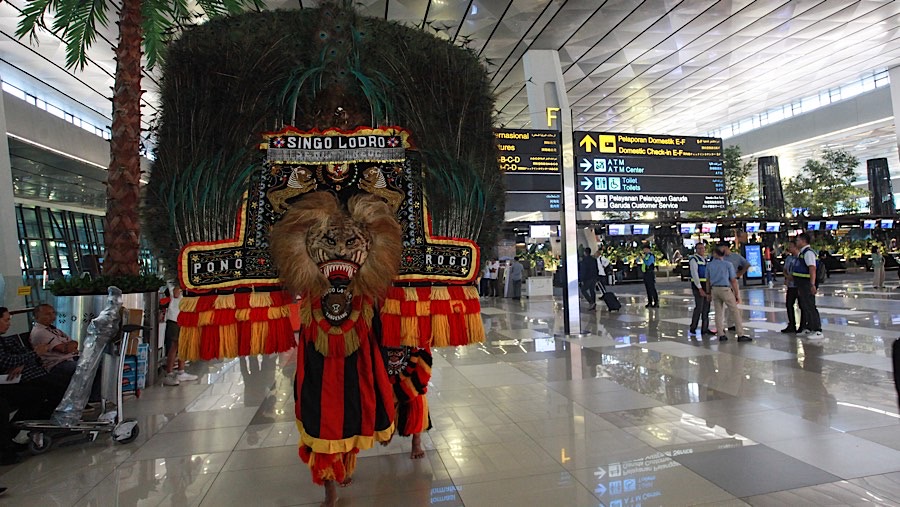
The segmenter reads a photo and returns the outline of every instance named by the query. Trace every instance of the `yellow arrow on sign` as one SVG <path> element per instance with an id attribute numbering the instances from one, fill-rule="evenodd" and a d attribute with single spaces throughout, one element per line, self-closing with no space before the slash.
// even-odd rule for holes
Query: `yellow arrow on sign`
<path id="1" fill-rule="evenodd" d="M 592 149 L 592 145 L 597 148 L 598 144 L 589 134 L 586 134 L 579 143 L 579 147 L 580 146 L 584 147 L 587 153 L 591 153 Z"/>

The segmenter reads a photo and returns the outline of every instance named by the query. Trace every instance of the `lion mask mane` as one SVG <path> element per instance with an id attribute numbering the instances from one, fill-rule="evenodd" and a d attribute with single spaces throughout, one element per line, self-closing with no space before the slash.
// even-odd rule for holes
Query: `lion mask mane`
<path id="1" fill-rule="evenodd" d="M 271 251 L 283 285 L 294 293 L 306 297 L 321 297 L 329 320 L 339 320 L 349 307 L 350 299 L 355 296 L 379 297 L 385 293 L 398 271 L 402 250 L 400 225 L 387 203 L 372 194 L 359 194 L 350 198 L 345 209 L 331 192 L 312 192 L 293 204 L 271 231 Z"/>

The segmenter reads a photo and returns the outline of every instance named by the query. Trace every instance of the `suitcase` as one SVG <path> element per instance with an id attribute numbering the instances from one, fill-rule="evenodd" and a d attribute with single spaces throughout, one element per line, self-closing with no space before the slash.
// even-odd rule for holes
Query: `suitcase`
<path id="1" fill-rule="evenodd" d="M 601 295 L 601 299 L 606 305 L 609 311 L 619 311 L 622 305 L 613 292 L 607 291 Z"/>

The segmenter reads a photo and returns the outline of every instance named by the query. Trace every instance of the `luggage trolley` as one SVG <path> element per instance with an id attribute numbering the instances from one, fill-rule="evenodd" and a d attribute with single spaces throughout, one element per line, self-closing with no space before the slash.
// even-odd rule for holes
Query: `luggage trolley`
<path id="1" fill-rule="evenodd" d="M 123 380 L 126 354 L 125 347 L 129 336 L 143 327 L 138 325 L 125 325 L 120 328 L 117 344 L 119 348 L 116 381 L 115 398 L 115 410 L 103 412 L 96 421 L 87 421 L 82 418 L 71 424 L 60 425 L 51 420 L 31 420 L 15 422 L 15 427 L 29 432 L 29 451 L 35 455 L 45 453 L 55 446 L 82 441 L 94 442 L 101 433 L 110 433 L 113 440 L 118 443 L 125 444 L 132 442 L 139 436 L 139 426 L 135 419 L 125 417 L 123 407 Z M 104 354 L 103 361 L 108 361 L 111 356 Z M 62 409 L 65 399 L 57 409 L 57 413 Z M 102 400 L 104 411 L 108 400 Z"/>

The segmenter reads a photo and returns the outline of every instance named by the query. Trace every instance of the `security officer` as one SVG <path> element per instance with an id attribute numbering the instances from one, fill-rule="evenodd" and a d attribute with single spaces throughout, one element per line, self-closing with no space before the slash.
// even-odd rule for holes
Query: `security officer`
<path id="1" fill-rule="evenodd" d="M 641 265 L 641 270 L 643 274 L 643 279 L 649 303 L 644 306 L 650 308 L 659 308 L 659 299 L 656 287 L 655 266 L 655 257 L 651 252 L 650 244 L 644 244 L 643 249 L 643 255 Z"/>
<path id="2" fill-rule="evenodd" d="M 786 306 L 788 317 L 788 323 L 786 327 L 779 332 L 785 333 L 797 333 L 802 330 L 806 320 L 806 316 L 801 312 L 800 326 L 798 328 L 796 317 L 797 287 L 792 274 L 794 265 L 798 260 L 799 250 L 794 240 L 790 240 L 787 244 L 785 250 L 788 254 L 784 260 L 784 284 L 786 287 Z"/>
<path id="3" fill-rule="evenodd" d="M 809 247 L 810 237 L 805 231 L 797 236 L 796 243 L 800 250 L 797 260 L 794 264 L 792 273 L 797 289 L 797 295 L 802 317 L 805 318 L 803 336 L 813 340 L 823 339 L 820 316 L 815 303 L 817 276 L 816 262 L 819 256 Z"/>
<path id="4" fill-rule="evenodd" d="M 696 247 L 696 252 L 689 257 L 689 261 L 691 281 L 691 286 L 695 304 L 693 311 L 690 329 L 690 333 L 694 334 L 697 330 L 698 321 L 702 323 L 701 332 L 704 335 L 710 335 L 715 334 L 709 328 L 709 321 L 710 303 L 711 297 L 705 290 L 707 278 L 706 271 L 706 267 L 708 260 L 706 256 L 706 247 L 705 243 L 699 243 Z"/>

